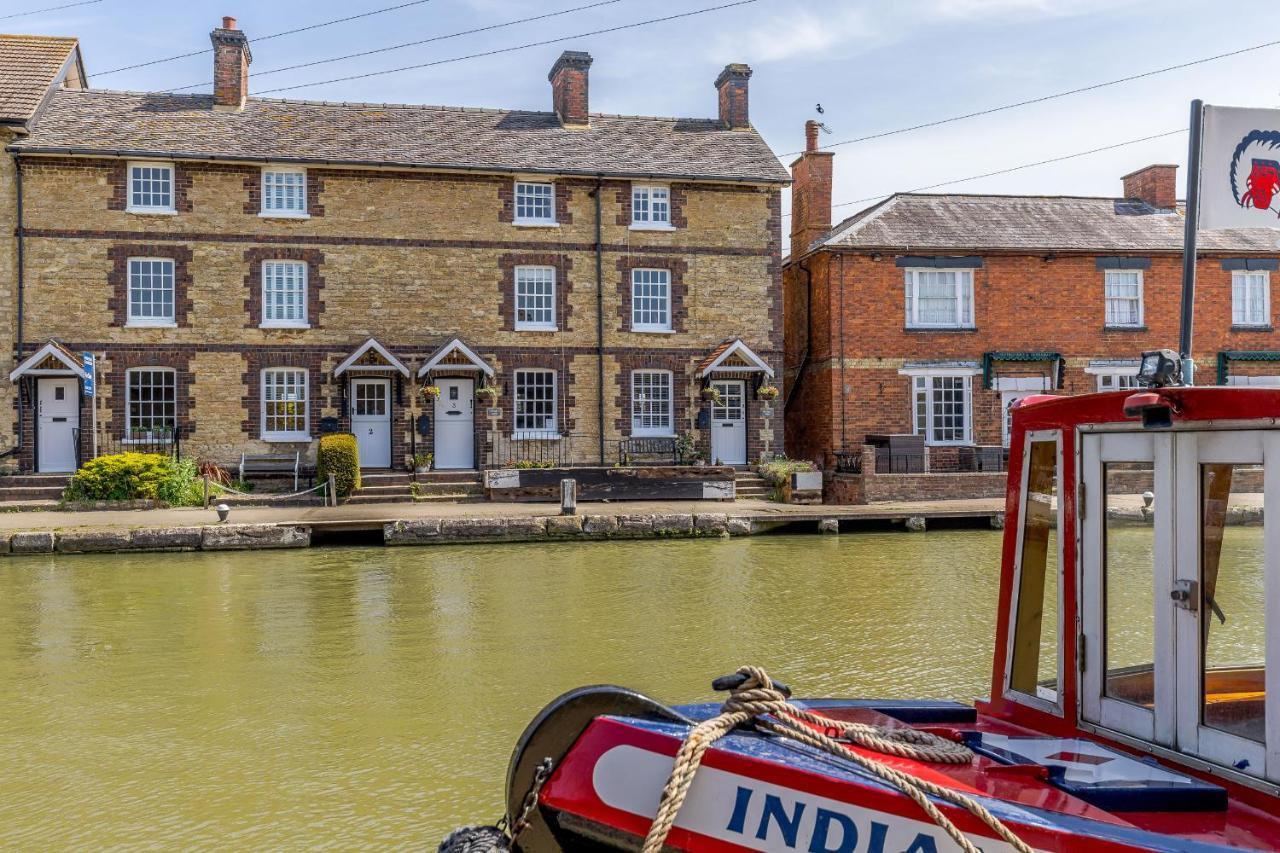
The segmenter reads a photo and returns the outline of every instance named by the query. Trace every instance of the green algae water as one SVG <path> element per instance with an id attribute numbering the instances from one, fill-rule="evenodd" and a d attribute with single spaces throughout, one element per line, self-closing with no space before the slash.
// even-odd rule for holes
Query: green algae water
<path id="1" fill-rule="evenodd" d="M 433 847 L 449 828 L 499 817 L 508 754 L 524 725 L 549 699 L 583 683 L 615 682 L 672 702 L 711 699 L 709 680 L 747 662 L 760 663 L 803 695 L 972 698 L 988 690 L 999 565 L 999 534 L 985 531 L 933 531 L 925 533 L 533 545 L 315 549 L 281 552 L 23 558 L 0 563 L 0 849 L 279 849 Z"/>

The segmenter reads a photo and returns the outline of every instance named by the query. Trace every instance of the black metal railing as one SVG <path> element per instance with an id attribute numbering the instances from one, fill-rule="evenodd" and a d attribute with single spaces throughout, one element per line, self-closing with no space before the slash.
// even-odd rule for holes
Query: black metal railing
<path id="1" fill-rule="evenodd" d="M 494 439 L 493 458 L 495 467 L 567 467 L 573 465 L 591 464 L 590 459 L 578 460 L 574 451 L 575 445 L 585 449 L 590 446 L 589 436 L 567 433 L 534 433 L 509 435 L 498 433 Z M 477 436 L 477 453 L 481 438 Z"/>
<path id="2" fill-rule="evenodd" d="M 863 455 L 860 448 L 853 452 L 833 452 L 835 459 L 835 469 L 837 473 L 843 473 L 858 474 L 862 473 L 863 465 Z"/>
<path id="3" fill-rule="evenodd" d="M 639 464 L 663 465 L 667 464 L 676 465 L 681 463 L 680 453 L 677 441 L 674 437 L 632 437 L 607 442 L 607 452 L 613 458 L 609 461 L 625 466 Z"/>
<path id="4" fill-rule="evenodd" d="M 98 430 L 95 455 L 100 456 L 129 452 L 167 455 L 181 460 L 181 428 L 165 428 L 141 431 L 131 430 L 123 436 L 104 427 Z M 90 452 L 94 452 L 94 448 L 90 447 Z"/>

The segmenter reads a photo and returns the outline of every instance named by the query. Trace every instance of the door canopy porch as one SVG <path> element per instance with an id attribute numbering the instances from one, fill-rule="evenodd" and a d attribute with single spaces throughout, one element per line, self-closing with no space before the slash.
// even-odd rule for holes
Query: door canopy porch
<path id="1" fill-rule="evenodd" d="M 397 373 L 408 379 L 411 371 L 397 358 L 374 338 L 371 337 L 353 352 L 333 370 L 333 374 L 335 378 L 349 372 L 365 372 L 386 374 Z"/>
<path id="2" fill-rule="evenodd" d="M 435 370 L 466 371 L 477 371 L 487 377 L 494 377 L 495 370 L 460 339 L 454 338 L 435 351 L 416 373 L 420 379 Z"/>
<path id="3" fill-rule="evenodd" d="M 56 341 L 51 340 L 38 351 L 22 362 L 10 375 L 10 381 L 16 381 L 25 376 L 74 376 L 82 380 L 88 378 L 83 366 L 82 357 Z"/>
<path id="4" fill-rule="evenodd" d="M 704 380 L 714 373 L 762 374 L 771 380 L 775 375 L 773 369 L 740 339 L 734 339 L 720 344 L 699 364 L 697 376 Z"/>

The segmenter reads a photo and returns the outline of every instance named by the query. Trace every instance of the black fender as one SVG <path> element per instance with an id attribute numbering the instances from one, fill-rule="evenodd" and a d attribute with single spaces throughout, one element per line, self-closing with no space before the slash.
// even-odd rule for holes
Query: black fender
<path id="1" fill-rule="evenodd" d="M 556 768 L 592 720 L 599 716 L 623 716 L 665 720 L 693 726 L 696 722 L 651 698 L 630 689 L 609 685 L 597 685 L 577 688 L 563 694 L 544 707 L 528 725 L 517 741 L 509 763 L 506 785 L 508 817 L 513 821 L 517 819 L 540 763 L 549 756 Z M 542 809 L 538 807 L 530 817 L 530 824 L 518 840 L 518 849 L 526 853 L 561 850 L 563 846 L 552 827 L 547 824 Z"/>

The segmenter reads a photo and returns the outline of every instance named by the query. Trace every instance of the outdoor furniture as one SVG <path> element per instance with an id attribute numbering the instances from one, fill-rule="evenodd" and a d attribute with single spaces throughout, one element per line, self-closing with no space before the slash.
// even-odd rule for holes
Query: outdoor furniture
<path id="1" fill-rule="evenodd" d="M 619 460 L 621 464 L 628 465 L 636 457 L 655 457 L 670 458 L 673 465 L 679 462 L 675 437 L 634 437 L 619 441 Z"/>
<path id="2" fill-rule="evenodd" d="M 963 446 L 958 449 L 958 460 L 960 469 L 964 471 L 981 472 L 1001 472 L 1005 471 L 1004 457 L 1005 451 L 1002 445 L 983 445 L 979 446 Z"/>
<path id="3" fill-rule="evenodd" d="M 293 474 L 294 491 L 298 490 L 301 459 L 300 451 L 293 454 L 248 454 L 242 453 L 239 469 L 239 479 L 243 481 L 248 474 Z"/>
<path id="4" fill-rule="evenodd" d="M 876 448 L 876 474 L 925 473 L 925 445 L 923 436 L 912 434 L 867 434 L 864 439 L 865 443 Z"/>

